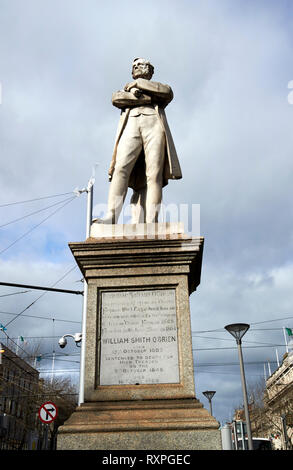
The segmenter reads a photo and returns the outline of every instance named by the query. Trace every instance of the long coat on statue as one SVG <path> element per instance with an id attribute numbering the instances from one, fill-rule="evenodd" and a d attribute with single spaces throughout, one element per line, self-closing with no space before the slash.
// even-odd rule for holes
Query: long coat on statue
<path id="1" fill-rule="evenodd" d="M 162 186 L 167 185 L 169 179 L 182 179 L 182 174 L 176 150 L 163 107 L 162 107 L 155 103 L 154 107 L 162 124 L 166 138 L 166 142 Z M 135 164 L 129 179 L 128 186 L 132 188 L 134 191 L 138 191 L 146 187 L 145 164 L 144 153 L 143 149 Z M 123 132 L 126 126 L 131 108 L 123 108 L 122 110 L 118 126 L 112 159 L 110 166 L 109 173 L 110 179 L 114 173 L 118 144 Z M 113 93 L 112 102 L 119 101 L 119 94 L 121 94 L 123 100 L 126 93 L 124 91 Z M 150 84 L 160 86 L 161 84 L 154 82 L 149 82 L 148 85 Z M 128 92 L 127 96 L 131 96 Z M 171 90 L 172 96 L 173 98 L 173 94 Z"/>

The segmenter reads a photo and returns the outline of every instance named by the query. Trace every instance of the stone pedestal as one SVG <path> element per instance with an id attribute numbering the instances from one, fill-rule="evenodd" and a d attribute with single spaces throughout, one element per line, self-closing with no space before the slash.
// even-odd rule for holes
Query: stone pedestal
<path id="1" fill-rule="evenodd" d="M 189 302 L 189 296 L 196 288 L 200 281 L 203 246 L 203 238 L 189 238 L 178 224 L 157 224 L 149 231 L 142 227 L 128 226 L 125 232 L 122 227 L 113 235 L 114 226 L 102 228 L 93 223 L 90 239 L 80 243 L 70 243 L 71 250 L 88 284 L 88 300 L 86 346 L 85 401 L 59 430 L 57 449 L 147 450 L 154 449 L 221 449 L 219 424 L 195 397 Z"/>

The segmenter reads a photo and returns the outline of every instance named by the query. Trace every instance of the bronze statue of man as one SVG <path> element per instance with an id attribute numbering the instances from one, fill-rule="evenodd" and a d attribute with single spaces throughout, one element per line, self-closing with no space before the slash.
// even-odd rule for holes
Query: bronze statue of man
<path id="1" fill-rule="evenodd" d="M 125 85 L 124 90 L 116 92 L 112 95 L 112 104 L 121 110 L 121 114 L 111 163 L 109 171 L 110 186 L 108 202 L 108 211 L 104 219 L 98 219 L 97 222 L 104 223 L 117 223 L 127 192 L 128 187 L 132 188 L 134 192 L 131 201 L 132 206 L 135 207 L 132 218 L 132 223 L 144 222 L 148 223 L 157 222 L 162 198 L 162 188 L 167 184 L 169 179 L 180 179 L 182 176 L 179 162 L 164 110 L 173 98 L 173 93 L 170 86 L 157 82 L 151 81 L 154 69 L 150 62 L 141 58 L 136 58 L 132 65 L 132 73 L 133 81 Z"/>

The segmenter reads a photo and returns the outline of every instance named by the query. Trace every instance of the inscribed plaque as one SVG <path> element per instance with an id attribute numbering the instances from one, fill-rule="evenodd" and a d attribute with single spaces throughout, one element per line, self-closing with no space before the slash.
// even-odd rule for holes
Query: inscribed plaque
<path id="1" fill-rule="evenodd" d="M 101 311 L 100 376 L 99 385 L 106 385 L 147 384 L 180 383 L 179 371 L 175 289 L 156 289 L 154 290 L 135 290 L 108 292 L 102 292 L 101 299 Z"/>

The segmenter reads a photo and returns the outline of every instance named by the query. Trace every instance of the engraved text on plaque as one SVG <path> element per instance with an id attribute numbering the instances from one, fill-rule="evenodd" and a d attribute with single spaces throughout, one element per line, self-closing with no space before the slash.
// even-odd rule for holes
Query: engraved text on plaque
<path id="1" fill-rule="evenodd" d="M 134 290 L 109 292 L 101 292 L 101 311 L 100 376 L 100 385 L 152 384 L 165 383 L 180 383 L 179 373 L 176 310 L 175 289 Z"/>

